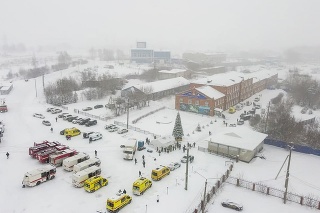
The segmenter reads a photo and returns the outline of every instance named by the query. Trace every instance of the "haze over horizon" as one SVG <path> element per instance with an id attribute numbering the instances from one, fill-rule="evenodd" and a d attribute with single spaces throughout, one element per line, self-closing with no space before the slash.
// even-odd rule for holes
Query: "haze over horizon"
<path id="1" fill-rule="evenodd" d="M 133 49 L 137 41 L 146 41 L 149 48 L 175 51 L 180 52 L 191 50 L 198 51 L 215 51 L 267 49 L 280 51 L 290 47 L 307 45 L 312 46 L 320 45 L 320 22 L 320 14 L 318 10 L 320 6 L 320 1 L 314 0 L 303 1 L 299 0 L 264 0 L 258 1 L 254 0 L 232 1 L 204 0 L 200 1 L 182 0 L 169 1 L 141 0 L 104 1 L 100 0 L 87 1 L 81 0 L 56 1 L 34 0 L 26 1 L 18 0 L 0 1 L 0 44 L 6 43 L 23 43 L 28 46 L 51 45 L 67 44 L 74 47 L 82 48 L 99 47 Z"/>

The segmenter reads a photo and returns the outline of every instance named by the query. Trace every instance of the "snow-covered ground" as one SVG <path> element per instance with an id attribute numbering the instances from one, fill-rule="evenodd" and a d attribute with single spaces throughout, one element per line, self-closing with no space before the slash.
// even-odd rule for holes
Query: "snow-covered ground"
<path id="1" fill-rule="evenodd" d="M 172 162 L 179 161 L 184 154 L 180 149 L 167 154 L 163 152 L 160 156 L 154 152 L 150 153 L 145 150 L 136 152 L 137 165 L 132 161 L 123 160 L 120 145 L 130 138 L 144 140 L 152 135 L 146 135 L 131 130 L 127 133 L 122 135 L 107 132 L 104 128 L 105 123 L 113 123 L 114 120 L 104 122 L 99 120 L 98 125 L 90 127 L 80 126 L 59 119 L 55 121 L 56 116 L 46 112 L 47 105 L 44 100 L 39 76 L 36 98 L 34 79 L 27 82 L 20 80 L 14 81 L 14 88 L 8 96 L 4 96 L 10 112 L 0 114 L 0 119 L 7 125 L 3 140 L 0 144 L 0 212 L 23 212 L 27 213 L 50 212 L 71 213 L 69 212 L 86 213 L 100 211 L 106 211 L 106 199 L 112 196 L 120 189 L 125 189 L 133 198 L 133 202 L 120 211 L 124 213 L 142 213 L 179 212 L 183 213 L 197 205 L 202 198 L 205 180 L 203 176 L 209 179 L 220 177 L 227 169 L 226 163 L 228 159 L 199 151 L 195 148 L 190 149 L 190 154 L 195 155 L 195 161 L 189 166 L 188 190 L 185 190 L 185 164 L 160 181 L 154 182 L 152 187 L 142 196 L 134 196 L 131 191 L 133 182 L 139 177 L 139 170 L 145 177 L 150 178 L 151 170 L 162 165 L 166 165 Z M 101 162 L 102 176 L 107 177 L 109 181 L 108 185 L 94 193 L 86 193 L 83 188 L 74 188 L 71 183 L 71 173 L 65 171 L 61 168 L 57 168 L 57 174 L 55 179 L 31 188 L 22 188 L 22 178 L 26 172 L 42 166 L 39 162 L 28 155 L 28 149 L 35 142 L 39 142 L 44 140 L 58 141 L 71 147 L 81 152 L 87 152 L 92 158 L 96 149 Z M 221 207 L 220 202 L 225 199 L 229 199 L 241 202 L 244 206 L 243 212 L 286 212 L 297 213 L 318 211 L 293 203 L 283 204 L 283 200 L 225 184 L 219 193 L 207 206 L 207 212 L 229 212 L 233 210 Z M 284 169 L 280 174 L 277 180 L 274 180 L 289 151 L 266 145 L 260 154 L 265 156 L 265 160 L 256 157 L 250 164 L 241 162 L 235 163 L 231 176 L 244 178 L 251 181 L 260 182 L 276 188 L 284 189 Z M 320 185 L 318 181 L 320 174 L 319 167 L 320 157 L 293 152 L 292 156 L 291 175 L 289 185 L 289 191 L 305 195 L 311 194 L 320 198 Z M 174 108 L 173 97 L 150 103 L 150 107 L 130 111 L 130 121 L 152 110 L 164 106 L 168 108 L 140 120 L 135 126 L 160 135 L 171 135 L 177 112 Z M 218 132 L 226 128 L 246 128 L 247 122 L 241 127 L 225 127 L 220 118 L 203 116 L 190 113 L 180 112 L 185 135 L 182 145 L 188 142 L 196 142 L 198 146 L 205 147 L 209 131 Z M 79 135 L 68 141 L 59 134 L 60 130 L 76 125 L 82 131 L 100 131 L 103 135 L 103 139 L 90 143 Z M 266 108 L 270 98 L 276 97 L 280 90 L 266 90 L 261 93 L 261 107 Z M 41 119 L 31 117 L 34 112 L 43 113 L 52 124 L 53 134 L 50 128 L 41 124 Z M 69 112 L 73 113 L 74 108 L 80 109 L 97 104 L 85 100 L 70 106 Z M 228 123 L 235 123 L 241 112 L 233 114 L 226 113 Z M 88 111 L 93 114 L 103 114 L 103 109 Z M 115 119 L 115 120 L 126 122 L 126 114 Z M 199 123 L 203 128 L 201 132 L 193 132 Z M 146 168 L 142 164 L 142 154 L 146 159 Z M 208 180 L 208 186 L 214 185 L 214 180 Z M 5 154 L 8 150 L 11 157 L 7 160 Z M 45 79 L 50 80 L 56 77 L 47 75 Z M 162 120 L 162 125 L 156 122 Z M 251 106 L 242 110 L 249 110 Z M 159 202 L 156 201 L 159 194 Z"/>

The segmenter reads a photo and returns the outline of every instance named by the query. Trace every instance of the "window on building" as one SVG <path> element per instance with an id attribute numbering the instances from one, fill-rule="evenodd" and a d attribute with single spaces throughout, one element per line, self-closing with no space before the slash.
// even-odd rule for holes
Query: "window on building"
<path id="1" fill-rule="evenodd" d="M 199 105 L 199 100 L 196 100 L 195 103 L 195 105 Z"/>
<path id="2" fill-rule="evenodd" d="M 183 98 L 180 98 L 180 103 L 183 103 Z"/>
<path id="3" fill-rule="evenodd" d="M 192 104 L 192 100 L 190 98 L 188 101 L 188 104 Z"/>

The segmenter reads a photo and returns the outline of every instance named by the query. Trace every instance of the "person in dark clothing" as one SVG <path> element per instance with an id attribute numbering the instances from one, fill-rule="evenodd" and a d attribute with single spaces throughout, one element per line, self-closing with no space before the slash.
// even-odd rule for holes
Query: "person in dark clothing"
<path id="1" fill-rule="evenodd" d="M 143 166 L 145 169 L 145 161 L 143 159 Z"/>
<path id="2" fill-rule="evenodd" d="M 145 156 L 143 154 L 142 158 L 144 161 Z"/>
<path id="3" fill-rule="evenodd" d="M 8 152 L 6 154 L 8 160 L 9 156 L 9 153 Z"/>
<path id="4" fill-rule="evenodd" d="M 143 176 L 141 175 L 141 171 L 139 171 L 139 177 Z"/>
<path id="5" fill-rule="evenodd" d="M 123 193 L 124 194 L 126 194 L 126 190 L 124 188 Z"/>
<path id="6" fill-rule="evenodd" d="M 51 129 L 51 132 L 53 132 L 53 128 L 51 127 L 50 131 Z"/>
<path id="7" fill-rule="evenodd" d="M 58 118 L 58 117 L 54 118 L 56 119 L 56 123 Z"/>
<path id="8" fill-rule="evenodd" d="M 135 164 L 137 164 L 137 159 L 135 157 Z"/>
<path id="9" fill-rule="evenodd" d="M 95 157 L 97 157 L 97 150 L 95 150 Z"/>

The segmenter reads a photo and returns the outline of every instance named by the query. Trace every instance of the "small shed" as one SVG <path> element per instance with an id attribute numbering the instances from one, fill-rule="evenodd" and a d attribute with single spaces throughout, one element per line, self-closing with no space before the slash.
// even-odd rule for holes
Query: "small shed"
<path id="1" fill-rule="evenodd" d="M 254 157 L 257 153 L 263 149 L 264 140 L 268 135 L 258 132 L 254 131 L 246 127 L 239 127 L 233 128 L 229 127 L 228 130 L 221 132 L 213 134 L 208 138 L 208 151 L 214 153 L 232 158 L 236 158 L 236 156 L 239 156 L 239 160 L 246 162 L 250 162 Z"/>

